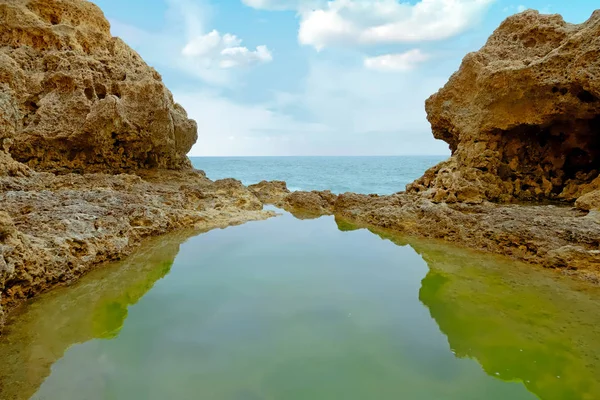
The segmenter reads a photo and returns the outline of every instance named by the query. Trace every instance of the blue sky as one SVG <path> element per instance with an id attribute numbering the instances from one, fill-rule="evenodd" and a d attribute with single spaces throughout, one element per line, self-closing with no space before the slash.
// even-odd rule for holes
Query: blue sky
<path id="1" fill-rule="evenodd" d="M 579 23 L 587 19 L 595 8 L 593 0 L 423 0 L 140 0 L 92 0 L 102 8 L 111 23 L 113 35 L 120 36 L 160 72 L 175 98 L 199 124 L 199 138 L 189 155 L 195 156 L 256 155 L 372 155 L 449 154 L 447 144 L 433 139 L 424 110 L 424 101 L 447 81 L 467 52 L 477 50 L 504 18 L 529 7 L 545 13 L 561 13 L 568 22 Z"/>

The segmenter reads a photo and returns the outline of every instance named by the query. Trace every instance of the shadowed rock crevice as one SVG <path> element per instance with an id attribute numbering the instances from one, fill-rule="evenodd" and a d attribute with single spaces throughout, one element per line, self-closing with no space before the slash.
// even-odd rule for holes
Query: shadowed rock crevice
<path id="1" fill-rule="evenodd" d="M 507 131 L 493 135 L 499 139 L 500 161 L 497 170 L 498 176 L 513 189 L 513 195 L 516 199 L 527 201 L 551 199 L 558 199 L 570 201 L 575 200 L 579 188 L 590 184 L 598 177 L 600 168 L 600 115 L 596 115 L 592 120 L 556 121 L 545 126 L 522 125 Z M 483 167 L 482 172 L 489 172 Z"/>

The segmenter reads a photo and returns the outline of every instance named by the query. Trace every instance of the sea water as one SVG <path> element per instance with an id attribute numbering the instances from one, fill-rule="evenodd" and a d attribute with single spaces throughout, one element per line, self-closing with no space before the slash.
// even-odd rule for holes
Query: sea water
<path id="1" fill-rule="evenodd" d="M 571 279 L 503 258 L 455 248 L 447 244 L 406 238 L 382 231 L 370 232 L 333 217 L 300 220 L 287 212 L 277 218 L 209 232 L 181 232 L 152 240 L 124 261 L 92 271 L 72 287 L 59 288 L 39 297 L 11 316 L 4 336 L 0 340 L 0 399 L 91 400 L 118 399 L 303 400 L 400 400 L 503 400 L 507 399 L 586 400 L 600 399 L 600 299 L 596 289 L 576 287 Z"/>
<path id="2" fill-rule="evenodd" d="M 281 180 L 286 181 L 290 190 L 330 190 L 337 194 L 345 192 L 387 194 L 392 194 L 404 190 L 406 185 L 423 175 L 426 170 L 447 158 L 447 156 L 386 156 L 382 157 L 191 157 L 192 163 L 198 169 L 204 170 L 209 178 L 214 180 L 232 177 L 242 181 L 246 186 L 264 180 Z"/>

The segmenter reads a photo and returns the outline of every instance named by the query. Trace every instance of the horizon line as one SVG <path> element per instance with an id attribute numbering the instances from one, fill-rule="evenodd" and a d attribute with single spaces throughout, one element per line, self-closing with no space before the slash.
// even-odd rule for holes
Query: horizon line
<path id="1" fill-rule="evenodd" d="M 188 155 L 189 158 L 232 158 L 234 157 L 249 158 L 256 157 L 254 158 L 263 157 L 449 157 L 452 155 L 446 154 L 399 154 L 395 155 Z"/>

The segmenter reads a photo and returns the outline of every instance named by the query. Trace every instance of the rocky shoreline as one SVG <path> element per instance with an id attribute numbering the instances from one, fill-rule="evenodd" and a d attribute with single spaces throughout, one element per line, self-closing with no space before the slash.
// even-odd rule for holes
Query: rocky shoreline
<path id="1" fill-rule="evenodd" d="M 234 179 L 213 182 L 192 168 L 186 155 L 198 138 L 197 127 L 163 84 L 160 75 L 121 40 L 110 35 L 110 27 L 99 8 L 86 0 L 0 0 L 0 328 L 4 320 L 4 311 L 56 285 L 70 283 L 95 266 L 124 257 L 145 238 L 188 227 L 208 229 L 274 216 L 262 204 L 276 204 L 306 219 L 330 213 L 361 224 L 386 228 L 412 236 L 442 239 L 464 246 L 510 256 L 519 260 L 568 271 L 594 283 L 600 282 L 600 63 L 597 53 L 600 30 L 600 10 L 582 25 L 566 24 L 560 16 L 543 16 L 531 10 L 508 18 L 479 52 L 469 54 L 446 86 L 426 102 L 435 137 L 449 142 L 453 157 L 428 171 L 404 192 L 388 196 L 289 191 L 284 182 L 262 182 L 247 188 Z"/>
<path id="2" fill-rule="evenodd" d="M 70 283 L 92 268 L 105 262 L 118 260 L 126 256 L 146 238 L 163 234 L 182 228 L 208 229 L 238 224 L 251 220 L 265 219 L 274 215 L 273 211 L 263 211 L 263 204 L 238 181 L 231 179 L 212 182 L 199 171 L 152 171 L 139 175 L 76 174 L 56 175 L 49 173 L 33 173 L 27 177 L 0 177 L 0 201 L 3 205 L 0 214 L 0 284 L 2 288 L 2 307 L 8 310 L 22 301 L 57 285 Z"/>
<path id="3" fill-rule="evenodd" d="M 410 236 L 446 240 L 456 245 L 512 257 L 514 259 L 551 268 L 559 269 L 595 284 L 600 283 L 600 211 L 586 211 L 564 205 L 495 204 L 487 201 L 479 204 L 452 203 L 436 203 L 422 196 L 406 193 L 400 193 L 388 196 L 368 195 L 349 193 L 335 195 L 330 192 L 288 192 L 283 182 L 263 182 L 249 187 L 264 201 L 272 203 L 302 217 L 317 217 L 321 215 L 333 215 L 363 226 L 384 228 Z"/>

